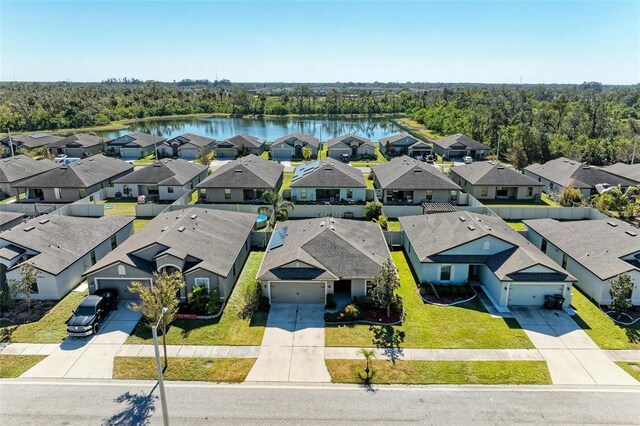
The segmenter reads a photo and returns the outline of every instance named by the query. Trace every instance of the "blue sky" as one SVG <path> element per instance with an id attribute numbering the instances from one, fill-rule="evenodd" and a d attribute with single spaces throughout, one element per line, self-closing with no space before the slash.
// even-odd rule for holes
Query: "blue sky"
<path id="1" fill-rule="evenodd" d="M 52 1 L 40 2 L 0 0 L 0 80 L 45 81 L 99 81 L 111 77 L 131 77 L 169 81 L 191 78 L 227 78 L 233 81 L 271 81 L 326 82 L 340 81 L 519 82 L 521 77 L 524 83 L 578 83 L 586 81 L 622 84 L 640 83 L 640 1 L 471 1 L 373 1 L 232 1 Z"/>

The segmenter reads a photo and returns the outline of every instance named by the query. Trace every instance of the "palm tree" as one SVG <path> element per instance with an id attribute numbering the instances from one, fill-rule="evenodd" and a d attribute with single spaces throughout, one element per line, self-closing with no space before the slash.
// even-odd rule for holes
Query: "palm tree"
<path id="1" fill-rule="evenodd" d="M 267 205 L 259 207 L 258 212 L 268 214 L 273 212 L 270 222 L 271 226 L 274 227 L 277 220 L 287 220 L 289 213 L 289 209 L 294 210 L 294 205 L 290 201 L 286 200 L 278 193 L 271 191 L 267 191 L 263 194 L 262 199 Z"/>
<path id="2" fill-rule="evenodd" d="M 374 350 L 370 349 L 361 348 L 358 352 L 364 356 L 366 363 L 365 372 L 365 376 L 363 379 L 365 384 L 369 384 L 372 377 L 373 372 L 371 366 L 371 361 L 375 358 L 375 354 Z"/>

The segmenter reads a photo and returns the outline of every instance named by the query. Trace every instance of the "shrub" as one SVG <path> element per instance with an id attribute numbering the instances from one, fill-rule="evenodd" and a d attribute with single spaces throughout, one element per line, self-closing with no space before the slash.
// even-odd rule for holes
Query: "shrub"
<path id="1" fill-rule="evenodd" d="M 268 297 L 266 296 L 262 296 L 260 300 L 259 310 L 263 312 L 268 312 L 270 309 L 270 302 Z"/>
<path id="2" fill-rule="evenodd" d="M 204 286 L 193 286 L 191 291 L 188 295 L 188 302 L 189 308 L 191 312 L 199 315 L 208 314 L 207 305 L 210 303 L 211 299 L 208 288 Z"/>
<path id="3" fill-rule="evenodd" d="M 361 312 L 360 310 L 354 303 L 347 305 L 344 310 L 344 312 L 345 316 L 348 321 L 354 321 L 360 318 Z"/>
<path id="4" fill-rule="evenodd" d="M 559 199 L 559 204 L 564 207 L 571 207 L 575 204 L 579 204 L 582 200 L 582 195 L 581 191 L 577 188 L 568 187 L 564 189 Z"/>
<path id="5" fill-rule="evenodd" d="M 368 175 L 367 179 L 369 180 L 373 180 L 374 178 L 374 173 L 371 171 Z"/>
<path id="6" fill-rule="evenodd" d="M 383 230 L 387 230 L 388 228 L 388 221 L 386 216 L 382 215 L 381 215 L 379 216 L 378 217 L 378 222 Z"/>
<path id="7" fill-rule="evenodd" d="M 382 204 L 379 202 L 370 202 L 365 205 L 364 212 L 364 216 L 365 220 L 370 221 L 371 221 L 379 217 L 382 213 Z"/>
<path id="8" fill-rule="evenodd" d="M 394 313 L 401 313 L 403 310 L 403 300 L 401 296 L 397 295 L 395 297 L 394 295 L 394 300 L 391 305 L 391 312 Z"/>
<path id="9" fill-rule="evenodd" d="M 336 304 L 334 300 L 334 295 L 332 294 L 327 294 L 326 299 L 326 303 L 325 308 L 328 309 L 334 309 L 336 308 Z"/>
<path id="10" fill-rule="evenodd" d="M 352 304 L 353 304 L 358 307 L 361 311 L 367 311 L 373 309 L 375 304 L 374 300 L 369 296 L 365 296 L 361 297 L 354 297 L 352 300 Z"/>

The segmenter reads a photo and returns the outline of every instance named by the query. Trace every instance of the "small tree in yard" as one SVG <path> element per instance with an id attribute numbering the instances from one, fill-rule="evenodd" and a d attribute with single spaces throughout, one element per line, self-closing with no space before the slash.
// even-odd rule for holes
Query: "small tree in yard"
<path id="1" fill-rule="evenodd" d="M 358 350 L 360 354 L 362 354 L 365 359 L 366 364 L 365 367 L 365 377 L 360 376 L 366 385 L 369 385 L 374 374 L 371 364 L 373 358 L 375 358 L 375 354 L 374 350 L 362 348 Z"/>
<path id="2" fill-rule="evenodd" d="M 9 296 L 13 299 L 20 294 L 24 295 L 27 309 L 30 309 L 31 305 L 31 301 L 30 297 L 32 292 L 32 285 L 37 282 L 38 278 L 43 277 L 31 262 L 25 262 L 20 265 L 19 269 L 20 279 L 11 279 L 8 281 L 10 292 Z"/>
<path id="3" fill-rule="evenodd" d="M 130 309 L 141 312 L 150 326 L 154 326 L 158 321 L 161 315 L 163 319 L 159 323 L 162 333 L 164 352 L 164 367 L 166 370 L 168 363 L 167 356 L 166 335 L 169 324 L 174 320 L 178 310 L 179 301 L 177 297 L 178 291 L 185 285 L 181 273 L 177 272 L 170 274 L 163 272 L 162 274 L 154 273 L 154 284 L 150 285 L 147 283 L 133 282 L 130 289 L 133 293 L 138 293 L 141 300 L 141 304 L 131 304 Z M 163 315 L 162 308 L 167 308 L 167 312 Z"/>
<path id="4" fill-rule="evenodd" d="M 564 207 L 573 207 L 574 204 L 579 204 L 582 200 L 582 193 L 578 188 L 568 187 L 563 190 L 560 196 L 559 204 Z"/>
<path id="5" fill-rule="evenodd" d="M 199 150 L 195 160 L 196 163 L 204 165 L 209 165 L 210 163 L 210 155 L 212 151 L 208 149 L 205 147 L 201 147 Z"/>
<path id="6" fill-rule="evenodd" d="M 386 309 L 387 317 L 390 316 L 392 304 L 396 301 L 395 291 L 400 285 L 396 269 L 391 259 L 387 259 L 381 267 L 380 271 L 372 281 L 372 290 L 371 295 L 378 308 L 382 309 Z"/>
<path id="7" fill-rule="evenodd" d="M 310 160 L 312 154 L 311 150 L 307 147 L 303 147 L 302 150 L 302 155 L 305 161 L 309 161 L 309 158 Z"/>
<path id="8" fill-rule="evenodd" d="M 382 204 L 379 202 L 369 202 L 365 205 L 363 214 L 366 221 L 371 221 L 378 218 L 382 213 Z"/>
<path id="9" fill-rule="evenodd" d="M 611 280 L 609 293 L 611 298 L 611 303 L 608 307 L 615 312 L 618 319 L 626 311 L 632 307 L 632 302 L 629 300 L 633 290 L 634 285 L 629 274 L 622 274 L 616 279 Z"/>

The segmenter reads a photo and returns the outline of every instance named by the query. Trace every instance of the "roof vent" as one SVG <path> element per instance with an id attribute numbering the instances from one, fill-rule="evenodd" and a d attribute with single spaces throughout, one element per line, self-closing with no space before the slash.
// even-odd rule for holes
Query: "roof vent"
<path id="1" fill-rule="evenodd" d="M 23 229 L 25 230 L 23 231 L 28 232 L 32 230 L 36 228 L 33 226 L 29 226 Z"/>
<path id="2" fill-rule="evenodd" d="M 637 236 L 637 233 L 633 231 L 628 230 L 626 231 L 625 232 L 625 233 L 633 237 Z"/>
<path id="3" fill-rule="evenodd" d="M 468 227 L 469 230 L 474 231 L 475 229 L 475 227 L 473 225 L 469 224 Z"/>
<path id="4" fill-rule="evenodd" d="M 617 223 L 611 221 L 607 221 L 607 224 L 613 227 L 617 227 L 618 226 Z"/>
<path id="5" fill-rule="evenodd" d="M 335 219 L 334 218 L 330 218 L 330 223 L 334 224 L 335 223 Z"/>
<path id="6" fill-rule="evenodd" d="M 333 231 L 337 230 L 335 229 L 337 228 L 333 225 L 330 225 L 330 229 Z"/>
<path id="7" fill-rule="evenodd" d="M 49 222 L 49 219 L 43 219 L 38 222 L 41 224 L 45 224 Z"/>
<path id="8" fill-rule="evenodd" d="M 88 158 L 88 161 L 94 161 L 94 158 Z"/>
<path id="9" fill-rule="evenodd" d="M 178 232 L 182 232 L 186 229 L 184 228 L 186 227 L 182 226 L 178 228 Z"/>
<path id="10" fill-rule="evenodd" d="M 192 219 L 196 219 L 198 215 L 196 214 L 194 214 L 189 217 Z"/>
<path id="11" fill-rule="evenodd" d="M 320 223 L 320 227 L 324 227 L 326 225 L 325 221 L 321 221 Z"/>
<path id="12" fill-rule="evenodd" d="M 69 168 L 65 165 L 64 165 L 59 168 L 63 170 L 65 170 Z"/>
<path id="13" fill-rule="evenodd" d="M 159 167 L 157 168 L 161 167 L 161 164 L 159 163 L 155 163 L 154 162 L 153 167 Z"/>
<path id="14" fill-rule="evenodd" d="M 498 166 L 497 169 L 499 170 L 503 170 L 506 168 L 503 166 Z"/>
<path id="15" fill-rule="evenodd" d="M 162 228 L 161 232 L 163 232 L 167 230 L 168 228 L 168 226 L 164 226 L 166 227 Z"/>
<path id="16" fill-rule="evenodd" d="M 237 169 L 233 171 L 236 173 L 242 173 L 242 169 Z"/>
<path id="17" fill-rule="evenodd" d="M 481 218 L 476 216 L 475 219 L 480 222 L 482 221 Z"/>
<path id="18" fill-rule="evenodd" d="M 466 220 L 466 218 L 462 216 L 460 216 L 459 219 L 460 221 L 465 222 Z"/>

